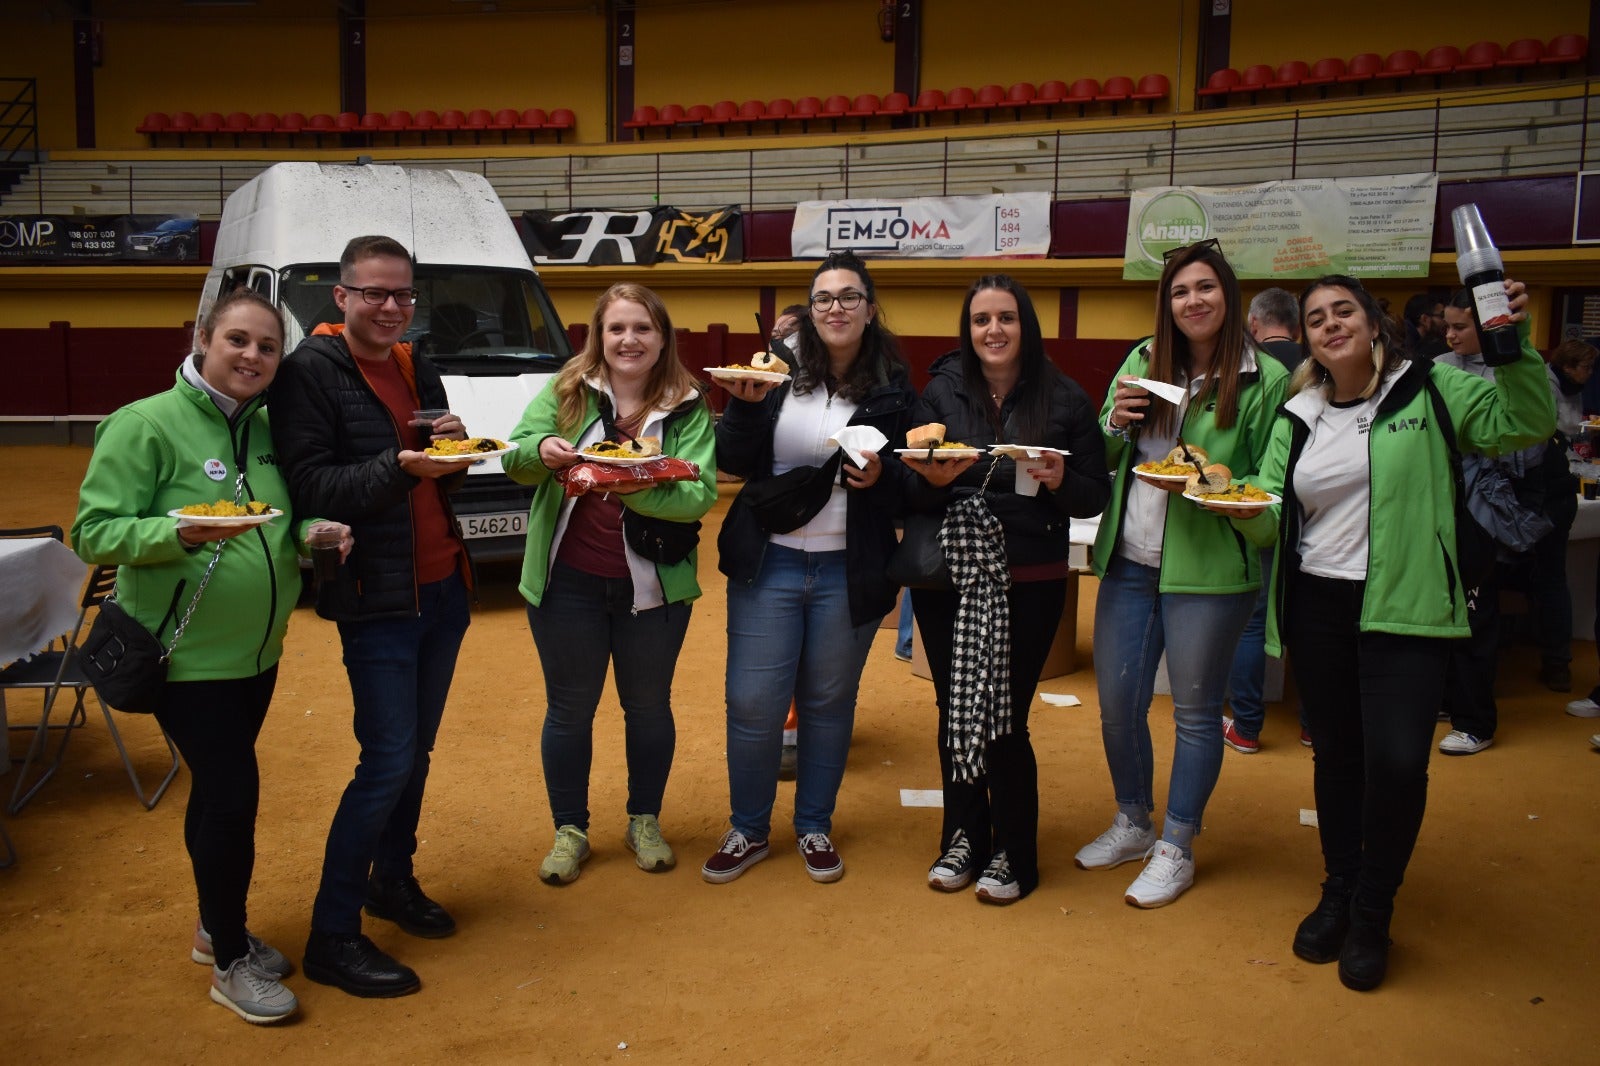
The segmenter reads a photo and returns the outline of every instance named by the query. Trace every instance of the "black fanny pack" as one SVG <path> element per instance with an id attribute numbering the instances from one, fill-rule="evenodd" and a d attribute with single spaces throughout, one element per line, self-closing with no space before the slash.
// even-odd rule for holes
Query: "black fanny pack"
<path id="1" fill-rule="evenodd" d="M 843 449 L 836 449 L 831 458 L 822 465 L 798 467 L 779 475 L 748 483 L 739 495 L 761 528 L 770 534 L 788 533 L 803 526 L 818 514 L 826 505 L 838 480 L 844 454 Z"/>

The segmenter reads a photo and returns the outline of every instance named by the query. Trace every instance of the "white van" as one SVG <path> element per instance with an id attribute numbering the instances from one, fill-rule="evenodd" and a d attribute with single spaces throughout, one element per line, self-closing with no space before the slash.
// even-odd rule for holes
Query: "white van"
<path id="1" fill-rule="evenodd" d="M 318 323 L 343 321 L 332 297 L 341 253 L 350 238 L 373 233 L 393 237 L 413 252 L 419 300 L 407 340 L 439 366 L 451 405 L 472 435 L 506 438 L 535 394 L 571 354 L 567 337 L 509 216 L 485 177 L 469 172 L 384 165 L 333 165 L 288 161 L 269 168 L 228 196 L 223 210 L 211 267 L 200 302 L 198 322 L 218 295 L 241 285 L 260 291 L 286 312 L 290 352 Z M 466 485 L 451 498 L 475 559 L 521 558 L 532 489 L 512 482 L 494 458 L 473 465 Z"/>

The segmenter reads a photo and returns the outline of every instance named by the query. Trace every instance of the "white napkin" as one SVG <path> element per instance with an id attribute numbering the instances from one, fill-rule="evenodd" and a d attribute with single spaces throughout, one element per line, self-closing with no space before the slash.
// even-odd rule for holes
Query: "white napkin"
<path id="1" fill-rule="evenodd" d="M 1081 699 L 1075 695 L 1050 693 L 1041 691 L 1038 694 L 1041 701 L 1048 705 L 1065 707 L 1082 705 Z"/>
<path id="2" fill-rule="evenodd" d="M 846 426 L 825 443 L 842 448 L 846 451 L 852 463 L 859 468 L 865 465 L 865 453 L 876 453 L 888 442 L 888 438 L 880 431 L 870 426 Z"/>
<path id="3" fill-rule="evenodd" d="M 1054 453 L 1066 456 L 1073 454 L 1068 450 L 1042 446 L 1006 444 L 995 444 L 989 449 L 990 454 L 1003 456 L 1018 460 L 1028 460 L 1037 459 L 1046 453 Z"/>
<path id="4" fill-rule="evenodd" d="M 1175 405 L 1181 404 L 1186 396 L 1187 390 L 1182 386 L 1140 377 L 1133 379 L 1127 383 L 1144 389 Z"/>

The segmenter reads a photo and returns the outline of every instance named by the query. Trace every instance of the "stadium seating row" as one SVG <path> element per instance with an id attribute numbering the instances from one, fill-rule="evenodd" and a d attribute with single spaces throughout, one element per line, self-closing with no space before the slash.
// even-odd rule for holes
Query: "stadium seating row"
<path id="1" fill-rule="evenodd" d="M 1552 39 L 1547 45 L 1534 38 L 1518 39 L 1503 47 L 1494 41 L 1478 41 L 1462 50 L 1453 45 L 1439 45 L 1422 54 L 1410 49 L 1396 50 L 1384 58 L 1375 53 L 1360 53 L 1347 61 L 1331 56 L 1309 64 L 1302 60 L 1290 60 L 1274 68 L 1267 64 L 1252 65 L 1241 71 L 1228 67 L 1213 73 L 1198 94 L 1202 100 L 1213 99 L 1224 103 L 1257 102 L 1261 93 L 1282 91 L 1287 102 L 1297 90 L 1315 89 L 1324 97 L 1334 85 L 1354 85 L 1359 94 L 1370 83 L 1391 83 L 1397 92 L 1408 79 L 1432 79 L 1432 88 L 1444 88 L 1446 78 L 1470 79 L 1480 85 L 1491 71 L 1511 70 L 1519 81 L 1529 69 L 1551 69 L 1563 75 L 1587 56 L 1588 40 L 1580 34 L 1563 34 Z"/>
<path id="2" fill-rule="evenodd" d="M 1110 104 L 1113 115 L 1121 103 L 1145 102 L 1148 110 L 1171 93 L 1167 75 L 1149 73 L 1136 82 L 1127 77 L 1109 77 L 1103 85 L 1093 78 L 1078 79 L 1069 86 L 1063 81 L 1048 81 L 1036 86 L 1025 81 L 1006 88 L 991 83 L 975 91 L 969 87 L 923 90 L 914 103 L 905 92 L 893 92 L 881 97 L 871 93 L 855 96 L 804 97 L 799 99 L 748 100 L 739 105 L 728 99 L 712 105 L 641 105 L 622 126 L 633 131 L 661 130 L 670 138 L 674 130 L 690 130 L 696 137 L 703 128 L 723 134 L 731 127 L 750 133 L 769 122 L 775 135 L 786 127 L 808 133 L 813 122 L 826 122 L 836 131 L 841 120 L 859 121 L 864 130 L 870 120 L 908 118 L 930 124 L 935 116 L 951 116 L 958 124 L 964 116 L 977 116 L 985 121 L 1009 111 L 1015 120 L 1022 120 L 1025 111 L 1036 109 L 1053 118 L 1056 106 L 1077 106 L 1082 117 L 1090 104 Z"/>
<path id="3" fill-rule="evenodd" d="M 231 136 L 236 147 L 247 137 L 265 144 L 271 137 L 313 137 L 320 148 L 323 136 L 358 135 L 389 135 L 398 143 L 403 135 L 420 134 L 424 144 L 430 134 L 444 133 L 453 145 L 456 134 L 471 134 L 476 144 L 484 134 L 499 134 L 503 142 L 514 132 L 533 138 L 538 132 L 555 132 L 557 141 L 575 126 L 575 114 L 569 109 L 528 108 L 523 110 L 503 109 L 493 112 L 487 109 L 434 111 L 426 109 L 414 113 L 405 111 L 305 115 L 297 112 L 248 114 L 243 112 L 221 113 L 154 112 L 147 115 L 136 131 L 149 136 L 154 144 L 162 137 L 176 137 L 181 147 L 190 136 L 203 136 L 209 148 L 217 136 Z"/>

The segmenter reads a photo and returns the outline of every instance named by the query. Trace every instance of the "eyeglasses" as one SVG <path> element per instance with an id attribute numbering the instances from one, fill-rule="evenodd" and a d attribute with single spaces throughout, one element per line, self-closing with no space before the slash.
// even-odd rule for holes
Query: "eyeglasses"
<path id="1" fill-rule="evenodd" d="M 851 289 L 837 295 L 825 292 L 813 294 L 810 300 L 810 305 L 815 312 L 826 312 L 836 304 L 845 311 L 852 311 L 858 308 L 866 298 L 863 293 Z"/>
<path id="2" fill-rule="evenodd" d="M 418 301 L 419 291 L 413 288 L 391 290 L 377 287 L 342 286 L 347 292 L 358 293 L 366 304 L 377 306 L 382 306 L 392 297 L 398 307 L 406 307 L 414 305 Z"/>
<path id="3" fill-rule="evenodd" d="M 1193 249 L 1209 249 L 1222 255 L 1219 238 L 1209 238 L 1187 245 L 1181 245 L 1168 250 L 1163 255 L 1163 263 L 1167 262 L 1177 256 L 1187 253 Z"/>

